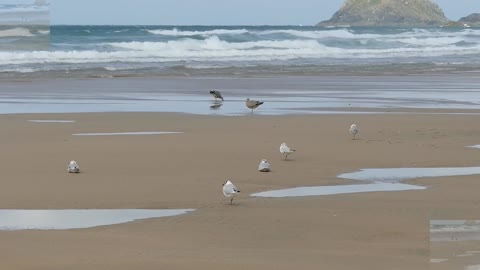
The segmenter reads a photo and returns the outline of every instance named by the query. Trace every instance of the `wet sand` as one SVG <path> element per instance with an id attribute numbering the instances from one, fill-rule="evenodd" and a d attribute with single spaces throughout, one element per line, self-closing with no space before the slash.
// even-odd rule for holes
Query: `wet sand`
<path id="1" fill-rule="evenodd" d="M 247 97 L 265 102 L 255 113 L 265 115 L 308 114 L 394 114 L 407 110 L 411 113 L 421 112 L 440 113 L 449 113 L 452 109 L 459 113 L 471 113 L 480 107 L 480 91 L 477 87 L 480 83 L 480 76 L 473 74 L 436 74 L 434 75 L 401 76 L 305 76 L 237 77 L 175 77 L 115 78 L 91 79 L 34 79 L 30 81 L 2 81 L 2 88 L 0 92 L 0 114 L 13 113 L 66 113 L 89 112 L 173 112 L 206 115 L 246 115 L 250 114 L 244 103 Z M 220 90 L 225 99 L 224 103 L 214 103 L 214 99 L 208 92 L 213 89 Z"/>
<path id="2" fill-rule="evenodd" d="M 431 258 L 435 258 L 448 259 L 448 260 L 442 262 L 432 263 L 430 269 L 435 270 L 451 270 L 478 269 L 480 266 L 480 241 L 435 241 L 431 243 Z M 470 266 L 477 266 L 477 268 L 471 268 L 467 268 Z"/>
<path id="3" fill-rule="evenodd" d="M 158 209 L 193 208 L 198 210 L 183 216 L 144 220 L 125 224 L 77 230 L 0 232 L 2 266 L 6 269 L 254 269 L 379 269 L 429 269 L 429 221 L 433 219 L 478 219 L 479 186 L 478 176 L 447 177 L 411 180 L 406 182 L 429 187 L 425 190 L 371 193 L 276 199 L 249 197 L 251 193 L 302 186 L 350 184 L 354 181 L 336 178 L 338 174 L 350 172 L 363 168 L 414 167 L 449 167 L 478 166 L 480 150 L 464 146 L 479 144 L 480 132 L 477 115 L 341 115 L 265 116 L 255 115 L 222 117 L 161 113 L 88 113 L 84 114 L 27 115 L 0 115 L 0 138 L 2 173 L 0 195 L 0 204 L 3 209 L 83 209 L 87 208 L 116 209 L 129 208 Z M 71 136 L 81 133 L 143 132 L 151 131 L 185 132 L 181 134 L 131 136 Z M 231 180 L 243 191 L 231 207 L 221 193 L 221 184 L 227 179 Z M 290 161 L 283 161 L 278 149 L 282 141 L 297 149 Z M 66 166 L 73 158 L 79 163 L 83 173 L 75 175 L 66 174 Z M 260 173 L 255 170 L 263 157 L 272 164 L 272 173 Z M 352 141 L 348 129 L 353 121 L 359 126 L 358 140 Z M 74 123 L 33 123 L 32 119 L 74 120 Z"/>

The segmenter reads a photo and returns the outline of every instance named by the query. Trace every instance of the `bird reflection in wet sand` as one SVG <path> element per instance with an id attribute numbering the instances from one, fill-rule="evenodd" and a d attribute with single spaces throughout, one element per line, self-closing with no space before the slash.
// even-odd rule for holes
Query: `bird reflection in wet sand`
<path id="1" fill-rule="evenodd" d="M 213 101 L 210 107 L 211 110 L 218 110 L 223 106 L 223 102 L 219 101 L 215 101 L 214 103 Z"/>

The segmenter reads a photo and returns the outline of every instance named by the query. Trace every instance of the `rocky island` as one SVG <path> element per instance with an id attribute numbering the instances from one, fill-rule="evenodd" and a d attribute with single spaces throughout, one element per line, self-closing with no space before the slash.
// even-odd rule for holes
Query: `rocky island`
<path id="1" fill-rule="evenodd" d="M 430 0 L 347 0 L 338 12 L 336 12 L 330 20 L 321 22 L 316 26 L 373 26 L 396 27 L 434 27 L 446 25 L 449 21 L 444 14 L 441 8 Z"/>
<path id="2" fill-rule="evenodd" d="M 460 23 L 465 24 L 469 26 L 476 27 L 480 27 L 480 13 L 474 13 L 468 16 L 464 17 L 462 17 L 459 21 Z"/>

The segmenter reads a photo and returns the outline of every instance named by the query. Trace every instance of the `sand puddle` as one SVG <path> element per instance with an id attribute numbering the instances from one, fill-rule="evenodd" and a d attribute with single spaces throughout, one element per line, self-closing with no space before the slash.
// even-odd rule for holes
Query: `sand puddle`
<path id="1" fill-rule="evenodd" d="M 382 184 L 374 184 L 352 185 L 328 186 L 306 187 L 300 187 L 288 189 L 269 191 L 252 194 L 252 196 L 259 197 L 281 198 L 286 197 L 300 197 L 309 196 L 332 195 L 340 194 L 363 193 L 369 192 L 392 191 L 419 190 L 425 189 L 425 187 L 416 186 L 398 183 L 384 183 Z"/>
<path id="2" fill-rule="evenodd" d="M 184 132 L 117 132 L 115 133 L 83 133 L 71 134 L 74 136 L 127 136 L 156 135 L 176 134 L 181 134 Z"/>
<path id="3" fill-rule="evenodd" d="M 440 263 L 448 261 L 448 259 L 438 259 L 432 258 L 434 259 L 430 259 L 430 263 Z"/>
<path id="4" fill-rule="evenodd" d="M 480 167 L 447 167 L 441 168 L 394 168 L 372 169 L 365 169 L 355 172 L 342 174 L 338 176 L 340 178 L 365 181 L 386 183 L 387 182 L 397 182 L 411 179 L 422 178 L 457 176 L 463 176 L 480 174 Z"/>
<path id="5" fill-rule="evenodd" d="M 84 209 L 82 210 L 0 210 L 0 230 L 60 230 L 71 229 L 90 228 L 100 226 L 119 224 L 125 223 L 137 220 L 164 217 L 170 217 L 185 214 L 195 209 L 176 209 L 158 210 L 136 209 Z"/>
<path id="6" fill-rule="evenodd" d="M 418 178 L 440 177 L 449 176 L 460 176 L 480 174 L 480 167 L 448 167 L 446 168 L 395 168 L 373 169 L 364 169 L 355 172 L 342 174 L 338 175 L 339 178 L 363 181 L 367 181 L 369 184 L 357 185 L 323 186 L 305 187 L 299 187 L 288 189 L 276 190 L 257 193 L 250 195 L 256 197 L 268 197 L 272 198 L 293 197 L 313 196 L 330 195 L 358 193 L 395 191 L 420 190 L 426 189 L 426 187 L 399 183 L 401 181 Z"/>
<path id="7" fill-rule="evenodd" d="M 72 120 L 28 120 L 29 122 L 40 123 L 73 123 L 77 121 Z"/>

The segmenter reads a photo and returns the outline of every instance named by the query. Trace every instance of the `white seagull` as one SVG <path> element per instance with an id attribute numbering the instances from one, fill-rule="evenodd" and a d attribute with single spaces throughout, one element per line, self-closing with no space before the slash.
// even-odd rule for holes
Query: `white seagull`
<path id="1" fill-rule="evenodd" d="M 76 161 L 71 161 L 70 164 L 69 164 L 67 169 L 69 173 L 79 173 L 80 171 L 78 164 L 77 165 Z"/>
<path id="2" fill-rule="evenodd" d="M 280 147 L 280 151 L 282 155 L 285 155 L 285 160 L 287 160 L 288 156 L 289 155 L 297 150 L 291 149 L 289 148 L 286 143 L 282 143 Z"/>
<path id="3" fill-rule="evenodd" d="M 349 132 L 353 135 L 353 139 L 354 141 L 357 133 L 358 133 L 358 129 L 356 125 L 357 124 L 352 124 L 349 130 Z"/>
<path id="4" fill-rule="evenodd" d="M 227 180 L 223 185 L 223 193 L 226 197 L 230 197 L 231 199 L 231 203 L 229 204 L 233 204 L 233 198 L 240 192 L 231 181 Z"/>
<path id="5" fill-rule="evenodd" d="M 258 168 L 259 171 L 262 172 L 270 172 L 270 170 L 271 172 L 270 165 L 266 159 L 262 159 L 262 160 L 259 165 Z"/>

